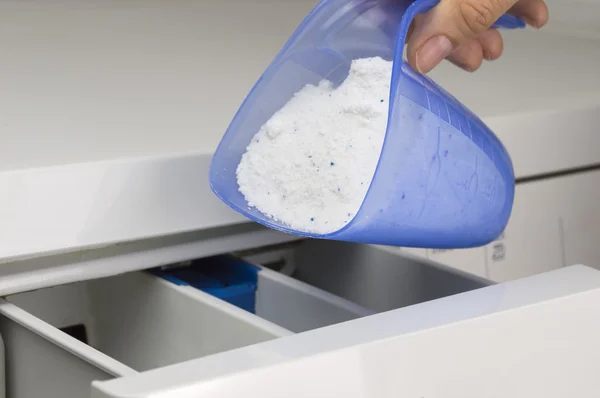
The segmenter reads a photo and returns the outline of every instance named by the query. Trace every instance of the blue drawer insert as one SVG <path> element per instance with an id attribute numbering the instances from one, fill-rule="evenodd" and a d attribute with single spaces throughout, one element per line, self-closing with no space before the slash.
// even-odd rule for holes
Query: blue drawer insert
<path id="1" fill-rule="evenodd" d="M 257 286 L 257 275 L 261 269 L 233 256 L 227 255 L 221 255 L 193 261 L 191 265 L 163 270 L 157 269 L 150 271 L 155 275 L 178 285 L 186 285 L 191 286 L 239 307 L 251 313 L 255 313 L 255 297 Z"/>

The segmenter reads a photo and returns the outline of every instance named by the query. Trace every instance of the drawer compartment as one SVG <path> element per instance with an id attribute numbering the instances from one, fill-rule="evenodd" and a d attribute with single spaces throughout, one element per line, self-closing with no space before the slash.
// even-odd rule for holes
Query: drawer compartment
<path id="1" fill-rule="evenodd" d="M 323 327 L 369 315 L 373 312 L 351 302 L 312 286 L 261 266 L 256 266 L 240 258 L 229 255 L 224 255 L 193 261 L 188 266 L 174 267 L 160 271 L 155 271 L 156 274 L 178 285 L 200 289 L 296 333 Z"/>
<path id="2" fill-rule="evenodd" d="M 44 397 L 48 398 L 81 397 L 89 396 L 91 381 L 127 375 L 257 343 L 292 334 L 287 330 L 198 290 L 175 285 L 145 272 L 138 272 L 8 296 L 0 306 L 0 334 L 5 341 L 7 368 L 7 395 L 13 398 Z"/>
<path id="3" fill-rule="evenodd" d="M 401 256 L 387 248 L 378 246 L 319 240 L 305 240 L 289 247 L 281 257 L 285 257 L 286 264 L 282 267 L 287 269 L 292 278 L 304 282 L 366 308 L 381 312 L 416 304 L 488 286 L 493 282 L 455 270 L 412 260 Z M 242 255 L 248 258 L 262 257 L 255 254 Z"/>
<path id="4" fill-rule="evenodd" d="M 483 287 L 490 282 L 408 260 L 380 247 L 324 241 L 302 241 L 285 249 L 288 262 L 283 268 L 291 277 L 262 265 L 251 265 L 252 259 L 266 256 L 240 253 L 203 259 L 150 272 L 137 272 L 11 295 L 0 301 L 0 334 L 5 341 L 7 397 L 15 398 L 46 397 L 44 398 L 88 397 L 91 381 L 134 375 L 140 372 L 355 319 L 379 312 Z M 240 273 L 234 269 L 241 265 L 244 270 Z"/>

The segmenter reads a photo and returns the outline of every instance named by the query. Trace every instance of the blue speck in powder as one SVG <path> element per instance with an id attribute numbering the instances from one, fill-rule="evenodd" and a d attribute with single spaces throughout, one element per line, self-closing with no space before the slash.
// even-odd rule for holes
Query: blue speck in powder
<path id="1" fill-rule="evenodd" d="M 384 99 L 381 99 L 380 102 L 383 103 L 384 101 Z"/>
<path id="2" fill-rule="evenodd" d="M 336 164 L 334 162 L 330 162 L 330 166 L 334 166 Z"/>
<path id="3" fill-rule="evenodd" d="M 310 220 L 312 223 L 314 221 L 314 217 L 311 217 Z"/>

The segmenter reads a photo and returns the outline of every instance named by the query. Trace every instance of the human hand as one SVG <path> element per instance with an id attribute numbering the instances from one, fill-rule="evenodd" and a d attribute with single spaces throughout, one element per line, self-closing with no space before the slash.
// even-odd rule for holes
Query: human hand
<path id="1" fill-rule="evenodd" d="M 484 60 L 494 60 L 500 57 L 503 51 L 503 39 L 498 31 L 489 28 L 506 12 L 520 18 L 534 28 L 540 28 L 547 23 L 549 18 L 548 9 L 544 0 L 441 0 L 439 4 L 427 13 L 416 17 L 410 31 L 407 50 L 409 63 L 413 68 L 421 73 L 427 73 L 445 59 L 470 72 L 477 70 Z"/>

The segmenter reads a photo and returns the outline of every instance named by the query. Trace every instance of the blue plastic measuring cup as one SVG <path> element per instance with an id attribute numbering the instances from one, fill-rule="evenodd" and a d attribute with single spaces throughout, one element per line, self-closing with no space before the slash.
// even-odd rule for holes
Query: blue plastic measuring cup
<path id="1" fill-rule="evenodd" d="M 210 182 L 213 192 L 229 206 L 252 220 L 274 229 L 305 237 L 410 247 L 461 248 L 487 244 L 502 233 L 510 216 L 514 195 L 514 173 L 509 155 L 492 131 L 476 116 L 427 77 L 415 72 L 402 58 L 408 27 L 417 14 L 426 12 L 438 4 L 439 0 L 323 0 L 309 14 L 260 78 L 236 114 L 216 151 L 211 164 Z M 294 230 L 251 207 L 237 188 L 236 169 L 247 146 L 260 127 L 298 91 L 307 84 L 317 84 L 325 78 L 337 86 L 347 77 L 352 60 L 374 56 L 393 61 L 387 130 L 379 162 L 370 186 L 359 211 L 345 227 L 332 233 L 317 235 Z M 495 23 L 498 28 L 522 28 L 526 24 L 512 16 L 504 15 Z"/>

